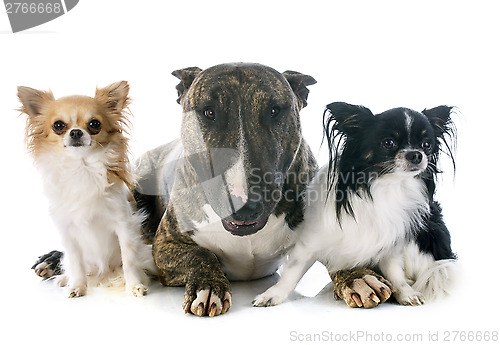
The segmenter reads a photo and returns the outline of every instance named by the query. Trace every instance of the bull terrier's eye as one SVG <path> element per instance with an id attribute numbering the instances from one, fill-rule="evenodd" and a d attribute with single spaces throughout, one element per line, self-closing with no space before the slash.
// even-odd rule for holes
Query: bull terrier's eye
<path id="1" fill-rule="evenodd" d="M 206 108 L 204 111 L 204 116 L 211 120 L 215 120 L 215 111 L 211 108 Z"/>
<path id="2" fill-rule="evenodd" d="M 278 115 L 280 113 L 281 109 L 279 106 L 274 106 L 271 110 L 271 116 L 273 116 L 273 117 Z"/>

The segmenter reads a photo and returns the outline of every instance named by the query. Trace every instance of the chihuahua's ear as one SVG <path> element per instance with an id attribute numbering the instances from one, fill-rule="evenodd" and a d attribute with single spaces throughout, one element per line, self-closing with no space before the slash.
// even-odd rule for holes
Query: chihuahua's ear
<path id="1" fill-rule="evenodd" d="M 189 88 L 194 80 L 199 74 L 203 70 L 197 67 L 191 67 L 187 68 L 173 71 L 171 74 L 182 81 L 175 87 L 178 93 L 178 98 L 176 102 L 180 104 L 181 99 L 185 93 Z"/>
<path id="2" fill-rule="evenodd" d="M 453 107 L 447 106 L 442 105 L 431 109 L 425 109 L 421 112 L 428 118 L 432 125 L 438 137 L 442 137 L 446 134 L 450 134 L 451 129 L 452 131 L 453 125 L 451 119 L 451 115 L 453 111 Z"/>
<path id="3" fill-rule="evenodd" d="M 326 110 L 324 116 L 324 122 L 325 128 L 334 126 L 331 129 L 337 130 L 349 136 L 354 135 L 370 121 L 374 116 L 372 112 L 366 107 L 354 105 L 342 102 L 335 102 L 326 106 Z"/>
<path id="4" fill-rule="evenodd" d="M 307 106 L 307 100 L 309 92 L 307 86 L 316 84 L 318 82 L 314 78 L 308 75 L 293 71 L 288 70 L 284 72 L 283 71 L 283 75 L 287 80 L 300 103 L 300 107 L 303 108 Z"/>
<path id="5" fill-rule="evenodd" d="M 127 81 L 119 81 L 102 88 L 96 88 L 95 98 L 98 102 L 102 104 L 110 111 L 115 114 L 120 114 L 129 104 L 130 100 L 128 96 L 129 92 L 129 85 Z"/>
<path id="6" fill-rule="evenodd" d="M 22 112 L 27 114 L 31 117 L 35 117 L 41 114 L 43 107 L 47 102 L 55 100 L 55 99 L 51 91 L 42 91 L 27 87 L 23 86 L 19 86 L 17 89 L 18 91 L 17 95 L 19 99 L 23 106 L 19 109 Z"/>

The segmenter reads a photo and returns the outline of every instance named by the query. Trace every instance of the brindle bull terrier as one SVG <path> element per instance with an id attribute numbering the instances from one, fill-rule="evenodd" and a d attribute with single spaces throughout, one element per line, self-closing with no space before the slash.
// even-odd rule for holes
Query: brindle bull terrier
<path id="1" fill-rule="evenodd" d="M 139 206 L 146 210 L 149 216 L 145 229 L 150 239 L 154 233 L 153 255 L 159 269 L 161 283 L 170 286 L 185 285 L 184 310 L 197 315 L 218 315 L 227 311 L 231 302 L 231 289 L 229 280 L 250 280 L 271 275 L 277 270 L 286 251 L 295 242 L 293 228 L 303 219 L 301 194 L 317 169 L 316 161 L 301 134 L 299 112 L 307 104 L 308 86 L 317 83 L 311 76 L 289 71 L 281 73 L 263 65 L 238 63 L 220 65 L 204 70 L 194 67 L 173 72 L 181 81 L 177 88 L 183 111 L 181 139 L 146 153 L 141 159 L 136 197 Z"/>
<path id="2" fill-rule="evenodd" d="M 183 307 L 186 313 L 213 316 L 225 313 L 231 306 L 231 280 L 250 280 L 268 276 L 275 273 L 288 249 L 295 243 L 294 229 L 303 219 L 302 193 L 317 170 L 316 161 L 301 133 L 299 111 L 307 105 L 308 86 L 317 83 L 311 76 L 291 71 L 280 73 L 269 67 L 257 64 L 234 63 L 214 66 L 205 70 L 195 67 L 174 71 L 173 75 L 180 79 L 177 89 L 183 112 L 181 139 L 149 151 L 140 158 L 137 172 L 138 179 L 134 193 L 138 206 L 148 215 L 144 225 L 144 234 L 153 244 L 153 255 L 158 268 L 161 283 L 168 286 L 185 286 Z M 334 279 L 336 297 L 345 298 L 361 289 L 363 293 L 370 289 L 368 275 L 378 275 L 366 269 L 359 269 L 337 272 Z M 55 251 L 41 257 L 33 267 L 37 274 L 45 278 L 60 272 L 58 264 L 62 253 Z"/>

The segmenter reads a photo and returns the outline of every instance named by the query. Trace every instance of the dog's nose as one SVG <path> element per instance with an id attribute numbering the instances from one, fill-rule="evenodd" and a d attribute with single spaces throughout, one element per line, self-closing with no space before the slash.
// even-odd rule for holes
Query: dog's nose
<path id="1" fill-rule="evenodd" d="M 405 158 L 411 163 L 415 164 L 419 164 L 422 162 L 423 156 L 421 152 L 417 151 L 411 151 L 407 153 L 406 152 Z"/>
<path id="2" fill-rule="evenodd" d="M 83 135 L 83 131 L 79 129 L 75 129 L 71 130 L 69 134 L 72 139 L 80 139 Z"/>
<path id="3" fill-rule="evenodd" d="M 252 201 L 248 201 L 245 205 L 232 214 L 232 218 L 237 221 L 243 222 L 246 221 L 252 221 L 258 219 L 261 215 L 263 210 L 263 206 L 261 202 Z"/>

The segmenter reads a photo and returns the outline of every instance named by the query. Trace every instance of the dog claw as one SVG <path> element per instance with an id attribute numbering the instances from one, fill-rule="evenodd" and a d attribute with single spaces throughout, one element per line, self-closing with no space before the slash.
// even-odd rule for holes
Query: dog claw
<path id="1" fill-rule="evenodd" d="M 198 306 L 197 310 L 196 315 L 201 316 L 205 315 L 204 314 L 204 310 L 205 310 L 203 302 L 202 304 L 201 302 Z"/>
<path id="2" fill-rule="evenodd" d="M 352 298 L 358 307 L 363 307 L 363 304 L 358 294 L 354 293 L 356 294 L 352 294 Z"/>
<path id="3" fill-rule="evenodd" d="M 209 310 L 208 316 L 211 317 L 215 316 L 217 311 L 217 305 L 214 303 L 213 302 Z"/>
<path id="4" fill-rule="evenodd" d="M 388 290 L 383 287 L 381 287 L 380 290 L 381 294 L 383 295 L 385 300 L 389 299 L 391 295 L 391 292 L 387 291 Z"/>
<path id="5" fill-rule="evenodd" d="M 223 306 L 221 314 L 223 314 L 227 312 L 229 310 L 230 306 L 230 301 L 226 300 L 224 300 Z"/>
<path id="6" fill-rule="evenodd" d="M 379 298 L 374 294 L 376 293 L 372 293 L 369 297 L 369 299 L 376 303 L 377 305 L 381 302 Z"/>

